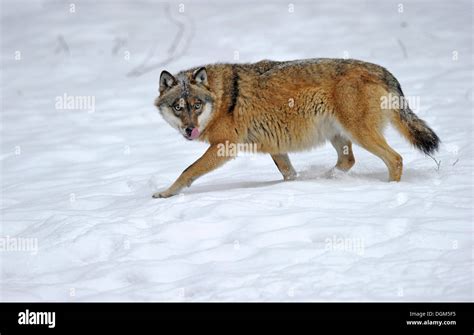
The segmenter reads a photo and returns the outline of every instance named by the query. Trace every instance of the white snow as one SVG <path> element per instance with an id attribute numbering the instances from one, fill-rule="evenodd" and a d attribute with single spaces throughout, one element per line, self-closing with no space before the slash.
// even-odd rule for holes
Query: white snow
<path id="1" fill-rule="evenodd" d="M 47 1 L 29 2 L 2 0 L 1 209 L 1 301 L 243 301 L 434 301 L 473 300 L 473 138 L 472 5 L 470 1 L 404 1 L 401 14 L 398 1 L 349 1 L 287 2 L 269 1 L 261 4 L 226 1 L 207 2 L 183 1 L 167 4 L 149 1 L 73 1 Z M 152 102 L 157 94 L 159 72 L 165 68 L 171 72 L 212 62 L 241 62 L 345 56 L 381 64 L 397 76 L 406 95 L 421 98 L 417 114 L 429 123 L 444 142 L 435 162 L 409 146 L 392 128 L 387 131 L 388 142 L 404 157 L 405 172 L 400 183 L 387 183 L 387 172 L 382 160 L 355 146 L 356 165 L 350 173 L 327 173 L 336 162 L 336 153 L 329 144 L 311 152 L 290 155 L 301 179 L 285 183 L 268 155 L 244 155 L 199 180 L 180 195 L 169 199 L 151 199 L 152 193 L 167 188 L 182 171 L 205 151 L 206 144 L 186 141 L 160 117 Z M 94 97 L 95 111 L 56 109 L 57 98 L 64 95 Z M 32 246 L 17 250 L 11 242 L 28 238 L 37 242 L 36 253 Z M 162 62 L 167 63 L 147 71 L 147 66 Z"/>

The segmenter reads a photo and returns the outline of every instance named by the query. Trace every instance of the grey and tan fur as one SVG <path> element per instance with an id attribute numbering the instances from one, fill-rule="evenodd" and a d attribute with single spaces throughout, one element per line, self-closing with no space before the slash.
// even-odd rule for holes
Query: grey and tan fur
<path id="1" fill-rule="evenodd" d="M 308 60 L 279 62 L 266 60 L 251 64 L 214 64 L 182 71 L 174 76 L 164 70 L 160 77 L 160 94 L 155 103 L 165 120 L 186 138 L 207 142 L 210 146 L 201 158 L 186 169 L 168 189 L 154 194 L 154 197 L 166 198 L 176 194 L 199 177 L 219 167 L 233 157 L 218 155 L 219 143 L 248 143 L 256 145 L 258 152 L 270 154 L 285 180 L 295 179 L 296 174 L 287 153 L 311 149 L 329 140 L 338 154 L 336 168 L 347 171 L 355 164 L 352 148 L 353 142 L 382 159 L 388 168 L 390 181 L 399 181 L 402 174 L 402 157 L 388 145 L 383 135 L 383 129 L 390 122 L 412 145 L 426 154 L 430 154 L 437 150 L 440 141 L 437 135 L 405 105 L 401 108 L 381 109 L 381 98 L 391 94 L 403 99 L 403 93 L 397 79 L 383 67 L 362 61 L 338 59 L 310 59 Z"/>

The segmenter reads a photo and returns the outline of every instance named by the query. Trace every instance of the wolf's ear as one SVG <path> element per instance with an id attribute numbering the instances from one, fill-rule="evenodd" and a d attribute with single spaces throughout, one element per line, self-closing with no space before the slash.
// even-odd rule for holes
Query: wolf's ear
<path id="1" fill-rule="evenodd" d="M 159 79 L 160 85 L 159 89 L 161 93 L 162 92 L 167 89 L 170 88 L 176 84 L 176 79 L 168 72 L 164 70 L 164 71 L 161 72 L 160 77 L 160 81 Z"/>
<path id="2" fill-rule="evenodd" d="M 208 86 L 208 78 L 205 66 L 200 68 L 194 71 L 193 76 L 194 81 L 198 84 L 202 84 L 206 86 Z"/>

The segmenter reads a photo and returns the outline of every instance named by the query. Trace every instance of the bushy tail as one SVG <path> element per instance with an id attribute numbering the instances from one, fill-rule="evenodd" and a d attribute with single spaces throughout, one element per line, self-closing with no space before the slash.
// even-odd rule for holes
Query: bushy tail
<path id="1" fill-rule="evenodd" d="M 438 150 L 440 142 L 440 140 L 436 133 L 426 124 L 426 122 L 416 116 L 407 105 L 405 108 L 399 110 L 398 114 L 399 120 L 395 120 L 395 125 L 408 141 L 418 149 L 427 155 L 432 154 Z"/>
<path id="2" fill-rule="evenodd" d="M 419 150 L 428 155 L 432 154 L 438 150 L 441 141 L 434 131 L 426 124 L 426 122 L 416 116 L 413 111 L 409 108 L 407 100 L 404 98 L 404 94 L 398 81 L 390 72 L 383 68 L 383 78 L 391 94 L 394 94 L 400 98 L 400 109 L 395 110 L 392 122 L 394 125 L 409 142 Z"/>

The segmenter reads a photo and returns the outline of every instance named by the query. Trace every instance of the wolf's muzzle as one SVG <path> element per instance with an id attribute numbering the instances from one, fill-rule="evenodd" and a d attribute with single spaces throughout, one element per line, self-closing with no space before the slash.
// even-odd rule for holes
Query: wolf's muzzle
<path id="1" fill-rule="evenodd" d="M 199 137 L 200 133 L 198 128 L 190 127 L 189 127 L 185 129 L 186 138 L 190 140 L 193 140 Z"/>

